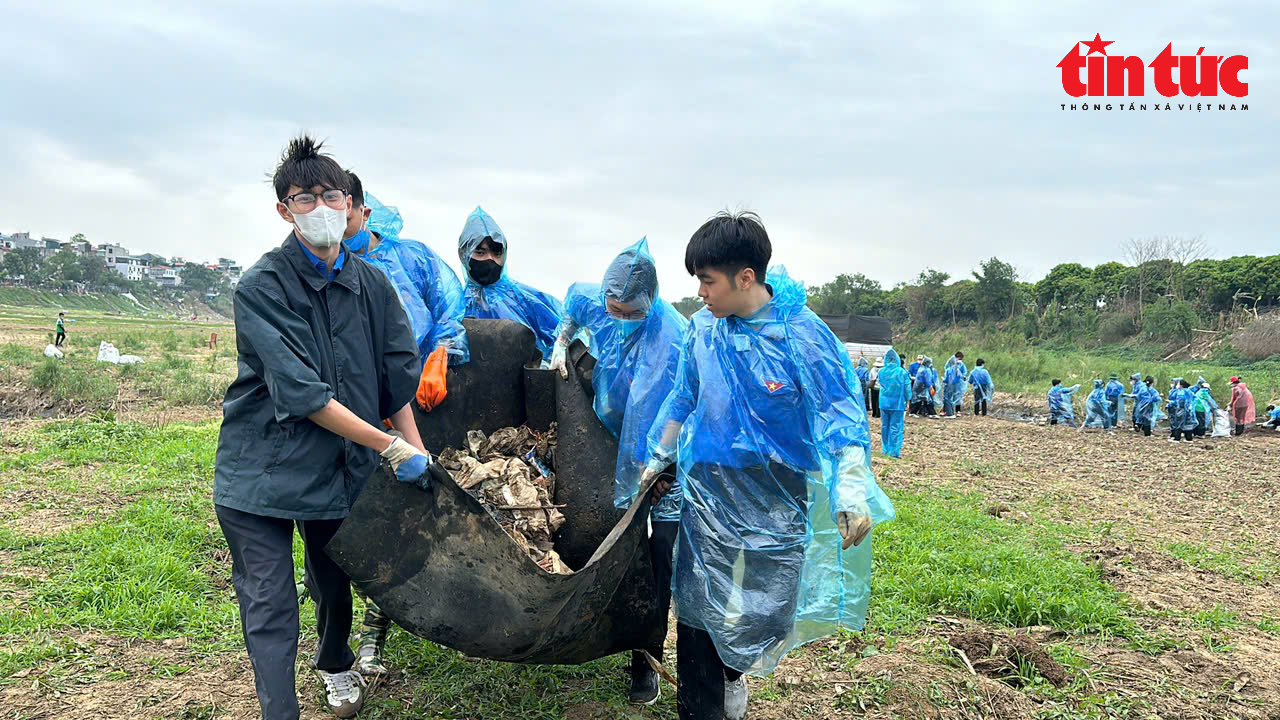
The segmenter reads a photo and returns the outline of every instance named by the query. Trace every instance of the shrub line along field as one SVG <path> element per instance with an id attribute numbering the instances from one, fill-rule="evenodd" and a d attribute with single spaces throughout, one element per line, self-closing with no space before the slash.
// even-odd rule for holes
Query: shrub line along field
<path id="1" fill-rule="evenodd" d="M 957 420 L 910 420 L 903 459 L 874 456 L 876 474 L 897 505 L 899 519 L 874 533 L 875 586 L 867 628 L 813 644 L 789 656 L 771 678 L 751 680 L 752 718 L 1271 718 L 1280 703 L 1280 512 L 1272 474 L 1280 433 L 1175 445 L 1122 432 L 1111 436 L 965 416 Z M 181 390 L 208 382 L 217 396 L 235 371 L 234 351 L 228 326 L 154 326 L 102 316 L 76 323 L 67 359 L 54 366 L 37 352 L 47 323 L 4 321 L 0 379 L 8 403 L 17 392 L 40 398 L 0 422 L 0 699 L 13 718 L 229 718 L 255 715 L 256 701 L 230 582 L 230 561 L 209 500 L 218 427 L 217 397 Z M 394 674 L 375 688 L 363 718 L 675 718 L 671 688 L 652 709 L 625 706 L 627 676 L 620 656 L 574 667 L 518 666 L 475 660 L 394 630 L 387 650 Z M 318 684 L 304 671 L 316 638 L 308 603 L 299 658 L 304 717 L 324 717 Z M 97 335 L 149 360 L 133 369 L 96 364 Z M 196 343 L 215 327 L 220 335 L 218 351 Z"/>

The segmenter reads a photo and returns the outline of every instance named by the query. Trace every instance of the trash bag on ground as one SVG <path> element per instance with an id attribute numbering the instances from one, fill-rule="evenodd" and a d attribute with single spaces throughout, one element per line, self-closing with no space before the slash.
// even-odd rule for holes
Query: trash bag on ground
<path id="1" fill-rule="evenodd" d="M 117 348 L 112 344 L 104 340 L 100 344 L 99 352 L 97 358 L 98 362 L 105 362 L 117 365 L 120 361 L 120 354 Z"/>
<path id="2" fill-rule="evenodd" d="M 1213 410 L 1213 427 L 1211 437 L 1219 438 L 1220 437 L 1231 437 L 1232 425 L 1231 420 L 1226 410 L 1222 409 Z"/>
<path id="3" fill-rule="evenodd" d="M 44 350 L 44 357 L 51 358 L 61 359 L 64 357 L 64 353 L 59 348 L 52 344 L 48 344 Z"/>
<path id="4" fill-rule="evenodd" d="M 425 446 L 435 455 L 447 448 L 469 448 L 467 430 L 480 429 L 488 443 L 504 428 L 520 428 L 528 418 L 531 431 L 543 433 L 534 417 L 556 422 L 557 443 L 548 468 L 555 476 L 547 491 L 565 521 L 553 537 L 554 549 L 573 574 L 549 573 L 512 539 L 492 512 L 460 485 L 455 477 L 434 477 L 428 491 L 398 481 L 385 465 L 375 473 L 326 551 L 394 622 L 414 634 L 474 657 L 519 663 L 578 664 L 631 649 L 651 647 L 661 639 L 661 625 L 647 535 L 650 504 L 644 495 L 624 511 L 613 506 L 613 476 L 618 444 L 598 419 L 573 363 L 569 382 L 561 382 L 557 372 L 525 369 L 524 362 L 539 358 L 532 330 L 518 323 L 504 320 L 466 320 L 472 362 L 449 370 L 450 396 L 430 414 L 414 410 Z"/>

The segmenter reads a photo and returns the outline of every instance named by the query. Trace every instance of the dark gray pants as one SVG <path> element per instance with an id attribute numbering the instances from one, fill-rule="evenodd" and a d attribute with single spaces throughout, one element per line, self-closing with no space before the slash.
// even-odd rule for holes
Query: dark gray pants
<path id="1" fill-rule="evenodd" d="M 254 672 L 257 693 L 264 720 L 296 720 L 300 713 L 296 695 L 295 667 L 299 632 L 298 603 L 293 567 L 292 540 L 295 521 L 252 514 L 222 506 L 214 507 L 233 559 L 233 582 L 238 600 L 244 638 Z M 322 550 L 340 527 L 342 519 L 330 520 L 296 521 L 296 526 L 305 545 L 305 581 L 315 604 L 318 646 L 313 666 L 334 673 L 350 669 L 355 658 L 348 644 L 353 609 L 349 578 Z"/>

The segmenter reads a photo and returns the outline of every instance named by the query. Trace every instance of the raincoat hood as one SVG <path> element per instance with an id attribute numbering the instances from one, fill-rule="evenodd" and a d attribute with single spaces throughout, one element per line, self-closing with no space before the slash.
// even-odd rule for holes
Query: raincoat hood
<path id="1" fill-rule="evenodd" d="M 617 256 L 606 271 L 601 286 L 604 299 L 612 298 L 616 301 L 635 307 L 637 311 L 647 314 L 658 295 L 658 279 L 656 265 L 649 251 L 646 238 L 642 238 L 639 242 L 629 247 Z"/>
<path id="2" fill-rule="evenodd" d="M 487 238 L 503 246 L 503 256 L 502 273 L 498 283 L 507 279 L 507 271 L 510 255 L 510 247 L 502 231 L 494 219 L 479 206 L 468 216 L 458 242 L 458 254 L 466 279 L 467 285 L 479 285 L 471 277 L 468 269 L 472 253 Z"/>

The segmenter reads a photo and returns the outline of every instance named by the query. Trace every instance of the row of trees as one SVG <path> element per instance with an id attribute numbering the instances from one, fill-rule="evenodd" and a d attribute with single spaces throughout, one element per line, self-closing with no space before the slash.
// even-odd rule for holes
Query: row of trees
<path id="1" fill-rule="evenodd" d="M 862 273 L 842 274 L 824 284 L 809 288 L 809 307 L 819 314 L 880 315 L 917 328 L 995 322 L 1019 324 L 1028 337 L 1053 335 L 1067 337 L 1088 333 L 1114 341 L 1142 333 L 1152 339 L 1171 340 L 1187 338 L 1200 319 L 1244 309 L 1254 310 L 1280 305 L 1280 255 L 1235 257 L 1221 260 L 1208 259 L 1209 247 L 1201 237 L 1172 237 L 1133 238 L 1120 247 L 1125 262 L 1111 261 L 1091 268 L 1077 263 L 1061 263 L 1036 282 L 1021 281 L 1013 265 L 992 256 L 967 277 L 953 280 L 949 274 L 928 267 L 913 280 L 888 289 Z M 676 307 L 689 314 L 701 306 L 697 298 L 686 298 Z"/>
<path id="2" fill-rule="evenodd" d="M 27 285 L 65 290 L 81 287 L 91 290 L 124 292 L 156 287 L 146 279 L 141 283 L 131 282 L 123 275 L 108 267 L 100 257 L 81 255 L 65 249 L 43 259 L 37 248 L 23 248 L 9 251 L 0 260 L 0 278 L 13 281 L 20 281 Z M 211 290 L 225 290 L 226 281 L 218 272 L 198 263 L 188 263 L 181 271 L 183 292 L 205 293 Z"/>

